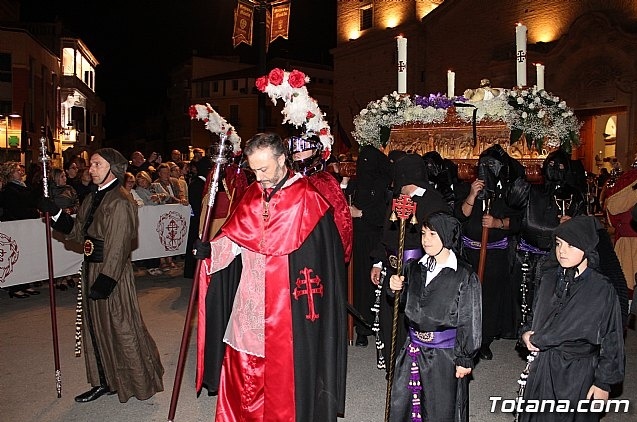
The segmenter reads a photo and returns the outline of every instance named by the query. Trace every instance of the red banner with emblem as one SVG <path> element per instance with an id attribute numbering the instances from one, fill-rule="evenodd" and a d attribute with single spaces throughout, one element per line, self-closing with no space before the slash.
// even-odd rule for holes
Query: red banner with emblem
<path id="1" fill-rule="evenodd" d="M 235 10 L 234 16 L 233 45 L 235 48 L 242 42 L 252 46 L 253 24 L 254 9 L 252 5 L 239 1 Z"/>
<path id="2" fill-rule="evenodd" d="M 290 10 L 290 2 L 285 4 L 277 5 L 272 7 L 272 19 L 270 31 L 270 42 L 275 41 L 279 37 L 286 39 L 288 39 L 289 26 Z"/>

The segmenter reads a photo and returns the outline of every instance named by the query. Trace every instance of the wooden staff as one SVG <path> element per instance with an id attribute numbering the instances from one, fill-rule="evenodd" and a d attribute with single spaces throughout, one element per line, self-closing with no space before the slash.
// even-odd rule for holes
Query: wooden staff
<path id="1" fill-rule="evenodd" d="M 393 199 L 391 221 L 400 220 L 398 259 L 396 274 L 400 275 L 402 271 L 404 247 L 405 227 L 407 219 L 412 216 L 412 224 L 418 223 L 415 219 L 416 205 L 408 195 L 401 194 L 398 199 Z M 386 396 L 385 417 L 385 422 L 389 420 L 391 400 L 391 393 L 395 363 L 396 342 L 398 319 L 398 314 L 401 291 L 396 291 L 394 297 L 391 342 L 389 369 L 388 375 Z"/>
<path id="2" fill-rule="evenodd" d="M 168 420 L 170 422 L 174 421 L 175 414 L 182 380 L 190 333 L 191 322 L 194 306 L 197 299 L 199 280 L 199 275 L 202 263 L 202 260 L 197 260 L 195 270 L 192 287 L 186 314 L 180 348 L 170 405 L 169 409 Z M 208 195 L 209 193 L 208 205 L 205 216 L 202 238 L 203 243 L 209 241 L 209 234 L 214 208 L 215 199 L 219 183 L 220 175 L 232 151 L 232 146 L 226 143 L 226 133 L 219 133 L 221 143 L 213 145 L 213 152 L 214 156 L 213 163 L 213 177 L 209 187 Z"/>
<path id="3" fill-rule="evenodd" d="M 353 268 L 354 258 L 353 253 L 350 260 L 348 264 L 348 303 L 353 305 L 354 301 L 354 279 Z M 348 315 L 348 342 L 351 347 L 354 343 L 354 319 L 350 312 Z M 352 207 L 352 200 L 351 195 L 348 195 L 348 205 Z"/>
<path id="4" fill-rule="evenodd" d="M 50 303 L 50 307 L 52 334 L 54 356 L 55 376 L 57 397 L 61 399 L 61 375 L 59 353 L 59 347 L 57 325 L 56 304 L 53 259 L 52 254 L 51 225 L 49 212 L 46 212 L 44 218 L 45 222 L 47 258 L 49 282 Z M 42 128 L 42 135 L 40 139 L 40 161 L 42 162 L 43 182 L 43 192 L 45 198 L 49 198 L 47 174 L 47 163 L 51 160 L 47 153 L 46 138 L 44 135 L 44 128 Z"/>
<path id="5" fill-rule="evenodd" d="M 483 282 L 486 260 L 489 227 L 483 226 L 482 229 L 480 252 L 479 258 L 478 271 L 477 275 L 481 283 Z M 486 205 L 485 208 L 484 215 L 489 215 L 490 211 L 491 203 L 491 197 L 487 191 L 487 195 L 484 200 Z"/>

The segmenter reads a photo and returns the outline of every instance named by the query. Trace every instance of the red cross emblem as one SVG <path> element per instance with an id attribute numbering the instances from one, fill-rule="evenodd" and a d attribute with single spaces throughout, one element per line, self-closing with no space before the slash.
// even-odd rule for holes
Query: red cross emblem
<path id="1" fill-rule="evenodd" d="M 307 319 L 313 322 L 319 318 L 319 314 L 315 312 L 314 301 L 314 294 L 318 294 L 322 297 L 323 295 L 324 287 L 319 276 L 312 277 L 313 270 L 306 268 L 300 271 L 301 277 L 296 279 L 296 287 L 293 292 L 293 296 L 297 301 L 301 295 L 307 295 L 309 312 L 306 316 Z"/>

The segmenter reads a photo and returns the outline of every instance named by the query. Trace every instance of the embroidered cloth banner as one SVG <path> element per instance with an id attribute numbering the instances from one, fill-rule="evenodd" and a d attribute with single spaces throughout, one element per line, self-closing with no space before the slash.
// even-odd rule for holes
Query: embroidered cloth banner
<path id="1" fill-rule="evenodd" d="M 4 287 L 36 281 L 48 279 L 48 270 L 46 244 L 45 224 L 39 219 L 0 222 L 0 287 Z M 190 217 L 190 206 L 176 205 L 141 206 L 138 213 L 139 218 L 138 235 L 133 244 L 132 261 L 136 260 L 185 254 Z M 83 260 L 82 245 L 64 239 L 64 235 L 52 230 L 52 249 L 54 272 L 55 277 L 77 274 Z"/>

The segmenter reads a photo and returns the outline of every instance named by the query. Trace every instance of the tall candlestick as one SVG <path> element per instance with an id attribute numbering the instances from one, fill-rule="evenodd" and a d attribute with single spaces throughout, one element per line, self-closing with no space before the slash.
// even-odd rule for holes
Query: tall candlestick
<path id="1" fill-rule="evenodd" d="M 536 67 L 536 72 L 537 86 L 538 90 L 543 90 L 545 89 L 544 84 L 544 74 L 545 66 L 537 62 Z"/>
<path id="2" fill-rule="evenodd" d="M 448 70 L 447 75 L 447 98 L 451 98 L 455 96 L 455 72 Z"/>
<path id="3" fill-rule="evenodd" d="M 526 61 L 527 57 L 527 27 L 518 22 L 516 29 L 516 64 L 517 82 L 517 86 L 526 86 L 527 84 Z"/>
<path id="4" fill-rule="evenodd" d="M 397 93 L 403 94 L 407 92 L 407 39 L 401 36 L 397 36 L 398 59 L 397 66 L 398 84 L 398 88 Z"/>

